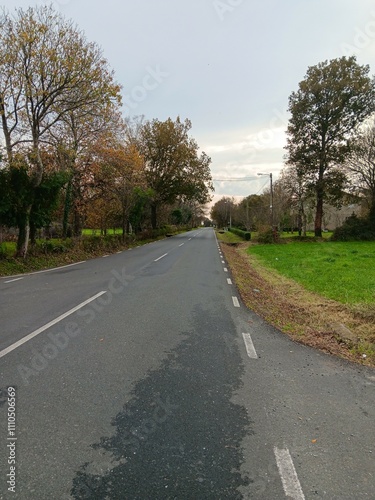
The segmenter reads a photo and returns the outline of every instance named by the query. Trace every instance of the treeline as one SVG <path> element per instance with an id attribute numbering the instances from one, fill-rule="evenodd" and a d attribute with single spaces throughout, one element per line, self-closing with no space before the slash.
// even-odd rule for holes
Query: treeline
<path id="1" fill-rule="evenodd" d="M 13 15 L 3 11 L 0 17 L 0 111 L 3 137 L 0 156 L 0 225 L 17 229 L 17 256 L 27 256 L 29 241 L 34 242 L 39 228 L 58 222 L 61 235 L 81 236 L 83 226 L 103 229 L 122 226 L 124 237 L 131 227 L 136 232 L 148 227 L 156 228 L 167 221 L 177 224 L 187 224 L 195 217 L 202 217 L 202 205 L 208 201 L 213 188 L 210 170 L 211 159 L 199 150 L 198 144 L 189 134 L 191 127 L 190 121 L 177 119 L 144 121 L 141 117 L 125 120 L 121 116 L 121 89 L 99 46 L 87 41 L 84 35 L 76 26 L 49 7 L 35 7 L 27 10 L 17 9 Z"/>
<path id="2" fill-rule="evenodd" d="M 350 232 L 354 238 L 375 239 L 375 126 L 374 122 L 375 100 L 375 80 L 369 76 L 369 65 L 359 66 L 355 57 L 342 57 L 310 67 L 298 90 L 292 93 L 289 99 L 290 118 L 287 130 L 286 162 L 279 179 L 261 195 L 251 195 L 239 203 L 227 198 L 218 201 L 210 214 L 219 226 L 227 225 L 230 217 L 234 226 L 258 230 L 262 226 L 271 224 L 281 229 L 298 229 L 301 235 L 306 232 L 307 225 L 312 223 L 317 237 L 322 236 L 323 228 L 328 226 L 327 209 L 338 209 L 345 205 L 362 206 L 361 218 L 352 217 L 340 235 L 350 239 Z"/>

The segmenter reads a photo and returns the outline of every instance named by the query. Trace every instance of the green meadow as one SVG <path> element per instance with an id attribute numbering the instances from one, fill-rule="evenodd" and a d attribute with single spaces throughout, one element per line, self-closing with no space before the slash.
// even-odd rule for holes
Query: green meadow
<path id="1" fill-rule="evenodd" d="M 370 304 L 375 302 L 375 242 L 306 242 L 292 241 L 285 244 L 271 245 L 251 245 L 248 250 L 249 254 L 254 255 L 260 259 L 261 263 L 267 267 L 274 269 L 281 274 L 296 281 L 309 290 L 331 299 L 347 304 L 356 304 L 361 303 Z"/>

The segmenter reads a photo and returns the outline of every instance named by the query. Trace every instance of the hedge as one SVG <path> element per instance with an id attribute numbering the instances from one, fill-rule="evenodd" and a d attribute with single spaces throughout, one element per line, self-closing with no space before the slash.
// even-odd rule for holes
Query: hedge
<path id="1" fill-rule="evenodd" d="M 247 241 L 250 241 L 251 239 L 251 233 L 237 228 L 231 227 L 233 228 L 229 228 L 229 231 L 233 233 Z"/>

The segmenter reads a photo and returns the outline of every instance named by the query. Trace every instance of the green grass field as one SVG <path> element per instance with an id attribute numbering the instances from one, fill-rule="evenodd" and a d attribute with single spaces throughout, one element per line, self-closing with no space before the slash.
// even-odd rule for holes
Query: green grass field
<path id="1" fill-rule="evenodd" d="M 216 231 L 216 234 L 219 241 L 222 241 L 226 243 L 237 243 L 244 242 L 244 239 L 228 231 L 226 231 L 223 233 Z"/>
<path id="2" fill-rule="evenodd" d="M 281 274 L 298 282 L 308 289 L 328 298 L 347 304 L 364 303 L 368 304 L 375 303 L 375 242 L 292 242 L 287 244 L 275 245 L 255 245 L 249 247 L 248 252 L 258 257 L 263 264 L 276 270 Z"/>

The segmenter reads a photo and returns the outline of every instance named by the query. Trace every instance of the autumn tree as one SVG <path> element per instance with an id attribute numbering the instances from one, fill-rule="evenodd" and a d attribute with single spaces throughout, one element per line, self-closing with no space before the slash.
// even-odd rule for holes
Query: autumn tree
<path id="1" fill-rule="evenodd" d="M 349 152 L 349 140 L 355 132 L 358 125 L 375 109 L 375 94 L 374 81 L 369 78 L 369 67 L 358 65 L 355 57 L 343 57 L 320 63 L 315 66 L 309 67 L 304 80 L 300 82 L 298 91 L 292 93 L 289 99 L 289 110 L 291 114 L 288 127 L 287 164 L 299 168 L 307 182 L 313 187 L 316 199 L 315 233 L 318 237 L 322 235 L 323 209 L 324 200 L 328 198 L 331 203 L 340 199 L 345 176 L 343 172 L 338 166 L 342 164 Z"/>
<path id="2" fill-rule="evenodd" d="M 188 135 L 191 128 L 191 123 L 188 119 L 183 122 L 178 117 L 175 122 L 170 118 L 163 122 L 156 119 L 145 123 L 141 132 L 140 150 L 145 160 L 146 169 L 145 171 L 147 183 L 153 194 L 151 201 L 151 220 L 153 229 L 157 227 L 157 211 L 162 204 L 172 205 L 180 195 L 190 200 L 194 200 L 204 203 L 210 199 L 210 193 L 213 189 L 210 168 L 211 159 L 203 152 L 199 155 L 199 148 L 195 140 Z"/>
<path id="3" fill-rule="evenodd" d="M 127 145 L 118 141 L 113 137 L 104 136 L 97 144 L 93 151 L 96 165 L 95 181 L 96 189 L 101 188 L 101 197 L 115 203 L 117 207 L 117 217 L 120 222 L 124 239 L 129 230 L 131 212 L 138 200 L 138 195 L 139 189 L 146 188 L 144 161 L 137 148 L 134 144 Z"/>
<path id="4" fill-rule="evenodd" d="M 30 166 L 28 174 L 35 189 L 41 184 L 45 167 L 41 153 L 44 142 L 53 131 L 67 115 L 83 108 L 92 108 L 100 103 L 119 99 L 119 88 L 114 82 L 113 75 L 102 55 L 101 49 L 95 44 L 87 42 L 84 36 L 71 22 L 66 20 L 50 7 L 35 7 L 27 10 L 17 9 L 15 17 L 3 12 L 0 23 L 2 27 L 0 42 L 1 61 L 0 66 L 0 108 L 2 120 L 2 128 L 8 161 L 11 166 L 15 151 L 22 149 L 28 156 Z M 18 255 L 26 256 L 28 244 L 32 206 L 32 200 L 25 209 L 24 226 L 19 232 Z"/>

